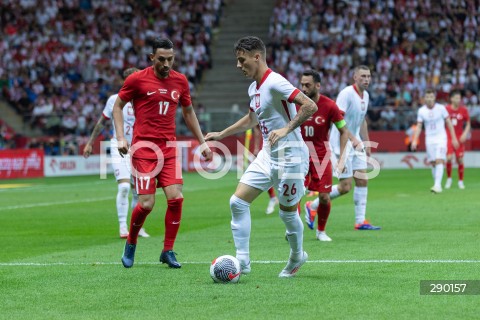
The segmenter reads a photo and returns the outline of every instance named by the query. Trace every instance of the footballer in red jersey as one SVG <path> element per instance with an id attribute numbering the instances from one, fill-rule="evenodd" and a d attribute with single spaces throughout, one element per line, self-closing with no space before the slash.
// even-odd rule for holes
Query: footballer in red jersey
<path id="1" fill-rule="evenodd" d="M 306 178 L 306 187 L 311 191 L 315 191 L 319 192 L 318 198 L 305 204 L 305 219 L 310 229 L 313 229 L 315 216 L 316 212 L 318 211 L 317 227 L 316 236 L 319 241 L 331 241 L 330 237 L 325 234 L 325 228 L 330 212 L 331 205 L 329 193 L 331 192 L 332 184 L 332 166 L 330 160 L 331 153 L 328 144 L 330 127 L 332 123 L 337 127 L 340 133 L 340 143 L 342 154 L 349 138 L 349 134 L 343 114 L 334 101 L 319 93 L 320 87 L 320 76 L 318 72 L 314 70 L 309 70 L 304 72 L 301 78 L 301 85 L 303 93 L 316 102 L 318 109 L 310 118 L 301 125 L 301 130 L 302 136 L 309 149 L 310 157 L 309 171 Z M 334 169 L 343 172 L 343 167 L 340 165 L 341 161 L 338 161 L 338 167 Z"/>
<path id="2" fill-rule="evenodd" d="M 180 268 L 181 264 L 177 262 L 173 248 L 180 224 L 183 203 L 181 167 L 177 157 L 177 148 L 175 148 L 175 118 L 177 106 L 181 106 L 183 116 L 187 126 L 201 145 L 203 155 L 207 160 L 211 160 L 212 154 L 205 142 L 196 116 L 192 106 L 188 82 L 184 75 L 172 70 L 175 54 L 172 41 L 165 38 L 158 38 L 153 41 L 153 49 L 149 57 L 152 62 L 152 66 L 136 73 L 127 78 L 117 97 L 113 109 L 113 115 L 118 144 L 119 154 L 124 155 L 130 153 L 132 161 L 132 173 L 139 198 L 138 203 L 132 213 L 129 233 L 126 243 L 122 260 L 124 267 L 129 268 L 133 266 L 138 234 L 147 216 L 152 210 L 155 203 L 156 187 L 162 188 L 167 199 L 167 208 L 165 218 L 165 232 L 164 247 L 160 256 L 160 262 L 165 263 L 172 268 Z M 128 101 L 134 105 L 135 121 L 131 150 L 124 136 L 123 123 L 123 108 Z"/>
<path id="3" fill-rule="evenodd" d="M 466 107 L 461 105 L 461 100 L 462 96 L 460 90 L 453 90 L 450 94 L 450 98 L 451 104 L 447 105 L 446 108 L 449 114 L 454 130 L 456 136 L 459 142 L 459 147 L 454 150 L 450 133 L 447 129 L 447 164 L 446 162 L 447 180 L 445 186 L 446 189 L 450 188 L 452 183 L 452 164 L 453 154 L 455 154 L 458 167 L 458 185 L 461 190 L 465 188 L 463 180 L 464 176 L 464 164 L 463 160 L 465 148 L 464 144 L 467 138 L 471 128 L 470 118 L 468 110 Z"/>

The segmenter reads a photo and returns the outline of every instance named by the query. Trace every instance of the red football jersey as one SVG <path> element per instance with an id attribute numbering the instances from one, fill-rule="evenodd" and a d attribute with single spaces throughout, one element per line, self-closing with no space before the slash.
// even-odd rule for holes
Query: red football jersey
<path id="1" fill-rule="evenodd" d="M 139 142 L 151 142 L 160 148 L 166 158 L 175 156 L 175 148 L 166 146 L 166 141 L 176 141 L 175 130 L 176 111 L 179 103 L 184 107 L 192 105 L 188 81 L 184 75 L 171 69 L 169 76 L 164 79 L 156 78 L 153 67 L 149 67 L 129 76 L 125 81 L 123 86 L 119 92 L 119 97 L 124 101 L 131 101 L 134 107 L 135 119 L 133 134 L 132 147 Z M 148 159 L 156 159 L 157 157 L 154 151 L 149 148 L 142 147 L 134 151 L 133 157 Z"/>
<path id="2" fill-rule="evenodd" d="M 317 103 L 318 109 L 314 114 L 301 125 L 301 129 L 302 137 L 309 147 L 312 142 L 320 161 L 326 155 L 328 146 L 329 136 L 329 132 L 331 124 L 342 120 L 344 120 L 343 113 L 332 99 L 325 96 L 321 95 Z"/>
<path id="3" fill-rule="evenodd" d="M 465 106 L 460 106 L 455 110 L 452 105 L 447 105 L 446 108 L 449 114 L 457 139 L 459 139 L 462 134 L 467 121 L 470 119 L 468 110 Z M 450 132 L 447 128 L 446 132 L 447 131 L 448 140 L 451 140 L 450 133 Z"/>

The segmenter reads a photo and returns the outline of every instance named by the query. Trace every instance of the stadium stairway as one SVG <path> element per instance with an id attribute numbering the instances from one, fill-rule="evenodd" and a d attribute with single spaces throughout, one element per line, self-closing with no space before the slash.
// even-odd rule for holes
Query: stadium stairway
<path id="1" fill-rule="evenodd" d="M 40 136 L 43 133 L 39 129 L 35 130 L 30 128 L 28 124 L 25 124 L 21 116 L 15 111 L 13 107 L 3 100 L 0 100 L 0 118 L 18 134 L 29 137 Z"/>
<path id="2" fill-rule="evenodd" d="M 243 36 L 252 35 L 260 37 L 267 44 L 270 18 L 272 16 L 275 0 L 230 0 L 224 9 L 221 20 L 219 31 L 213 40 L 212 49 L 212 58 L 213 64 L 211 69 L 206 71 L 203 77 L 202 82 L 198 89 L 196 104 L 202 103 L 210 115 L 210 125 L 209 129 L 214 131 L 221 130 L 246 113 L 249 101 L 247 93 L 248 87 L 252 80 L 246 78 L 236 67 L 236 62 L 233 50 L 234 43 Z M 236 103 L 239 107 L 235 117 L 232 113 L 232 107 Z"/>

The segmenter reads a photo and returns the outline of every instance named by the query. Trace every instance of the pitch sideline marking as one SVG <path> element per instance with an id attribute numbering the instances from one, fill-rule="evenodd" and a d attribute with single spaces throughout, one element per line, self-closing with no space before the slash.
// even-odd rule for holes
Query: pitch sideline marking
<path id="1" fill-rule="evenodd" d="M 407 264 L 443 264 L 441 263 L 450 264 L 459 264 L 468 263 L 473 264 L 480 263 L 480 260 L 313 260 L 306 263 L 320 263 L 343 264 L 368 263 L 373 263 L 396 264 L 400 263 Z M 110 265 L 121 265 L 121 262 L 78 262 L 80 263 L 71 262 L 73 263 L 65 262 L 39 263 L 35 262 L 10 262 L 6 263 L 0 263 L 0 267 L 9 267 L 16 266 L 20 267 L 25 266 L 27 267 L 32 266 L 46 267 L 55 266 L 87 266 Z M 270 261 L 252 261 L 252 263 L 263 264 L 280 264 L 288 262 L 286 261 L 268 260 Z M 212 262 L 189 261 L 191 262 L 182 262 L 182 264 L 209 264 Z M 137 262 L 136 265 L 158 265 L 158 262 Z"/>

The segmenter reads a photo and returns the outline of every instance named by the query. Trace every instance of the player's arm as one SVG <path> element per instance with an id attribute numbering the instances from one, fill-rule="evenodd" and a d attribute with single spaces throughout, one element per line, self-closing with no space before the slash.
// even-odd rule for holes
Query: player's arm
<path id="1" fill-rule="evenodd" d="M 300 90 L 296 95 L 292 102 L 299 106 L 300 106 L 295 117 L 288 123 L 286 127 L 272 131 L 269 136 L 269 140 L 270 146 L 274 144 L 280 139 L 284 137 L 298 127 L 304 122 L 318 110 L 316 103 L 314 102 L 304 94 Z"/>
<path id="2" fill-rule="evenodd" d="M 205 140 L 200 127 L 199 123 L 192 105 L 182 108 L 182 114 L 186 124 L 188 128 L 193 134 L 200 144 L 200 149 L 205 159 L 209 161 L 212 157 L 212 153 L 209 147 L 206 145 Z"/>
<path id="3" fill-rule="evenodd" d="M 337 167 L 336 169 L 338 173 L 340 173 L 344 172 L 345 166 L 346 156 L 346 152 L 345 152 L 348 141 L 350 138 L 351 134 L 346 125 L 345 119 L 334 123 L 335 127 L 339 130 L 340 134 L 340 158 L 338 162 L 337 163 Z"/>
<path id="4" fill-rule="evenodd" d="M 445 123 L 450 133 L 452 141 L 452 146 L 453 144 L 454 149 L 456 149 L 460 146 L 459 145 L 455 132 L 454 128 L 450 119 L 451 118 L 447 118 L 449 117 L 445 118 Z"/>
<path id="5" fill-rule="evenodd" d="M 205 138 L 206 141 L 216 140 L 220 140 L 231 135 L 243 132 L 247 130 L 252 128 L 258 124 L 258 121 L 255 112 L 250 112 L 232 125 L 220 132 L 211 132 L 206 135 Z"/>
<path id="6" fill-rule="evenodd" d="M 418 139 L 421 133 L 422 129 L 422 122 L 419 121 L 418 120 L 416 129 L 411 143 L 411 150 L 416 152 L 417 146 Z"/>
<path id="7" fill-rule="evenodd" d="M 122 100 L 118 95 L 113 106 L 112 114 L 118 145 L 119 154 L 123 156 L 128 153 L 128 147 L 129 149 L 128 142 L 124 136 L 124 124 L 123 109 L 127 102 Z"/>
<path id="8" fill-rule="evenodd" d="M 462 133 L 462 134 L 459 139 L 459 143 L 464 143 L 466 140 L 471 130 L 471 123 L 469 117 L 467 121 L 466 119 L 466 125 Z"/>
<path id="9" fill-rule="evenodd" d="M 370 138 L 369 140 L 368 124 L 366 120 L 365 118 L 360 128 L 360 135 L 363 141 L 367 141 L 367 146 L 365 146 L 365 151 L 367 156 L 369 157 L 371 154 L 371 149 L 369 144 Z"/>
<path id="10" fill-rule="evenodd" d="M 84 146 L 83 154 L 84 158 L 88 158 L 91 155 L 93 147 L 93 144 L 95 140 L 103 129 L 104 128 L 105 120 L 105 116 L 101 115 L 98 120 L 85 147 Z"/>

